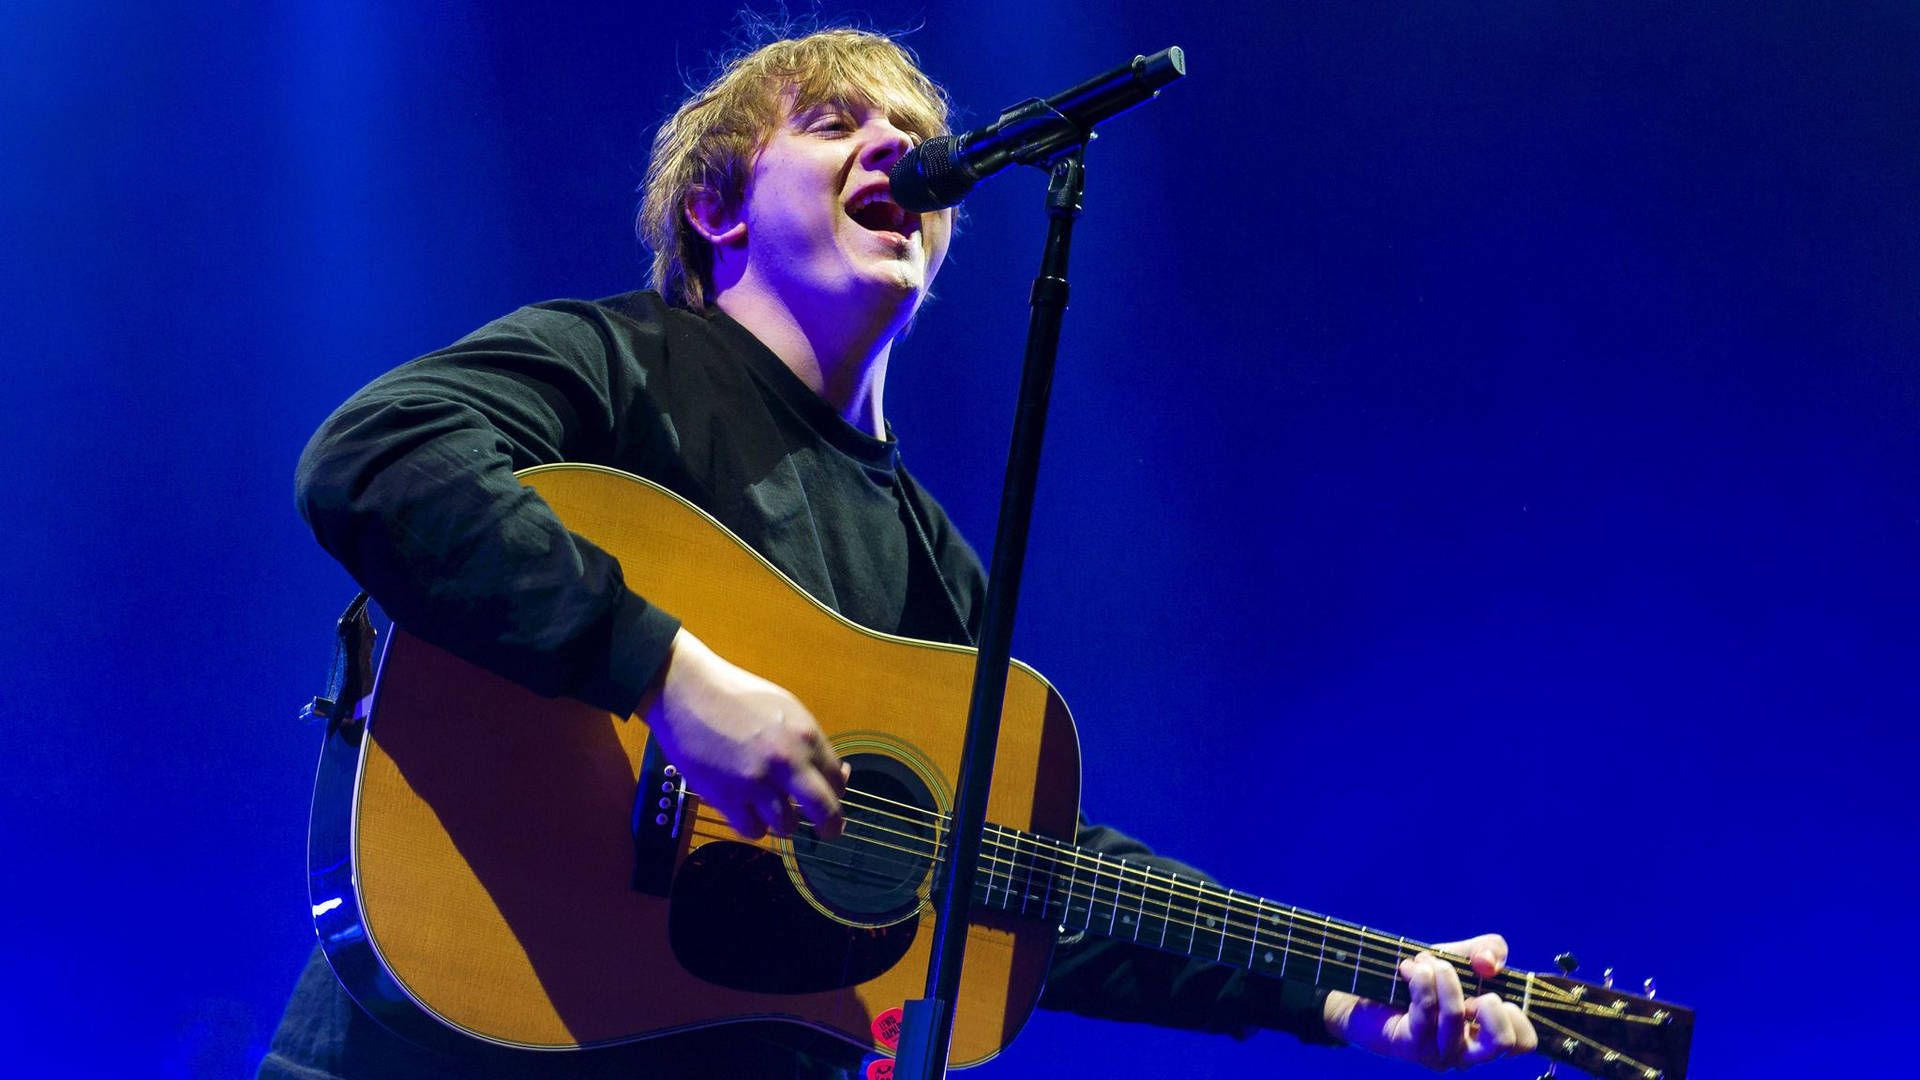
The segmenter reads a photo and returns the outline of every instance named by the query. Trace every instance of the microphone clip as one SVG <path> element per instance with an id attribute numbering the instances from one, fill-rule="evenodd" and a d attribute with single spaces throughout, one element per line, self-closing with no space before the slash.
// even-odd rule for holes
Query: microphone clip
<path id="1" fill-rule="evenodd" d="M 1007 157 L 1013 162 L 1045 169 L 1060 154 L 1085 145 L 1098 135 L 1094 131 L 1079 126 L 1043 99 L 1036 97 L 1016 104 L 1003 112 L 982 142 L 1010 147 Z"/>

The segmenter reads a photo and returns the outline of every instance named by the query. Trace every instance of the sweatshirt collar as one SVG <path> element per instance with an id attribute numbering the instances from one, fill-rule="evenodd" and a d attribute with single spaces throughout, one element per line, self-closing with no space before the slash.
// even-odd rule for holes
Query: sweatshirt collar
<path id="1" fill-rule="evenodd" d="M 724 312 L 715 309 L 710 311 L 709 323 L 720 337 L 745 359 L 749 371 L 811 429 L 832 445 L 864 465 L 891 470 L 896 460 L 897 442 L 889 425 L 886 439 L 878 439 L 849 423 L 825 400 L 804 383 L 765 344 Z"/>

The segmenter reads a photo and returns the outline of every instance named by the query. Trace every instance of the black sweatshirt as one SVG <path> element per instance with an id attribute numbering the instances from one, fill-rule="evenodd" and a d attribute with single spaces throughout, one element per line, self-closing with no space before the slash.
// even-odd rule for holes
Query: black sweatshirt
<path id="1" fill-rule="evenodd" d="M 375 380 L 335 411 L 310 441 L 298 468 L 299 505 L 322 545 L 409 631 L 544 694 L 570 696 L 622 715 L 632 712 L 665 659 L 679 622 L 626 587 L 617 561 L 565 527 L 513 472 L 543 462 L 592 462 L 645 476 L 702 507 L 820 601 L 862 625 L 901 636 L 968 643 L 986 593 L 982 565 L 939 506 L 906 474 L 893 439 L 879 440 L 847 423 L 746 330 L 721 313 L 705 317 L 666 306 L 655 293 L 632 293 L 598 302 L 560 301 L 527 307 Z M 1239 971 L 1092 937 L 1059 948 L 1041 1005 L 1091 1015 L 1242 1035 L 1274 1026 L 1321 1043 L 1320 995 L 1303 986 L 1270 982 Z M 450 1074 L 453 1068 L 388 1037 L 346 1000 L 315 955 L 290 1006 L 261 1075 L 351 1078 Z M 700 1045 L 662 1045 L 486 1064 L 484 1075 L 594 1075 L 618 1056 L 627 1075 L 676 1076 L 679 1062 L 710 1075 L 721 1039 Z M 1082 825 L 1080 843 L 1188 875 L 1196 872 L 1115 831 Z M 811 1075 L 812 1064 L 772 1050 L 753 1075 Z"/>

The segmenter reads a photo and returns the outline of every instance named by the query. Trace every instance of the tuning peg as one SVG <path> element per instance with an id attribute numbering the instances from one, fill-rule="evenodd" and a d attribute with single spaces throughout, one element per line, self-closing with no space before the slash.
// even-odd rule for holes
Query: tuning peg
<path id="1" fill-rule="evenodd" d="M 1654 978 L 1648 977 L 1643 984 L 1646 997 L 1653 998 L 1656 994 L 1656 986 Z"/>
<path id="2" fill-rule="evenodd" d="M 1578 969 L 1579 963 L 1578 958 L 1570 952 L 1565 952 L 1554 957 L 1554 961 L 1564 974 L 1570 976 Z"/>
<path id="3" fill-rule="evenodd" d="M 1614 968 L 1608 967 L 1603 970 L 1603 987 L 1610 989 L 1614 986 Z"/>

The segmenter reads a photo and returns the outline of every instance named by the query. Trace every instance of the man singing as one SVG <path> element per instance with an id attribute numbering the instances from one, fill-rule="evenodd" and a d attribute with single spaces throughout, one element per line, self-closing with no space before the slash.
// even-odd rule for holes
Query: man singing
<path id="1" fill-rule="evenodd" d="M 889 199 L 888 168 L 918 141 L 947 131 L 947 100 L 903 48 L 881 35 L 841 28 L 768 44 L 734 60 L 667 119 L 655 139 L 637 227 L 653 252 L 652 291 L 528 306 L 375 380 L 339 408 L 313 437 L 298 467 L 299 503 L 320 542 L 411 633 L 542 694 L 568 696 L 624 717 L 651 699 L 646 722 L 693 787 L 744 836 L 789 835 L 805 820 L 829 835 L 840 826 L 844 767 L 802 700 L 720 655 L 626 585 L 618 562 L 564 527 L 514 470 L 559 461 L 599 463 L 652 479 L 702 507 L 825 605 L 868 627 L 908 637 L 969 644 L 983 608 L 986 578 L 973 551 L 901 464 L 883 402 L 892 351 L 938 275 L 952 235 L 952 213 L 909 214 Z M 1533 1050 L 1536 1035 L 1522 1011 L 1492 995 L 1468 998 L 1454 967 L 1424 953 L 1400 965 L 1410 1006 L 1390 1007 L 1112 941 L 1085 939 L 1058 948 L 1042 1006 L 1244 1036 L 1264 1026 L 1445 1069 Z M 837 1076 L 842 1066 L 720 1030 L 564 1055 L 492 1050 L 460 1058 L 418 1048 L 385 1032 L 346 996 L 316 950 L 258 1075 L 271 1078 Z M 1197 873 L 1110 829 L 1082 826 L 1080 844 L 1188 875 Z M 1505 961 L 1506 943 L 1491 934 L 1445 947 L 1488 976 Z"/>

